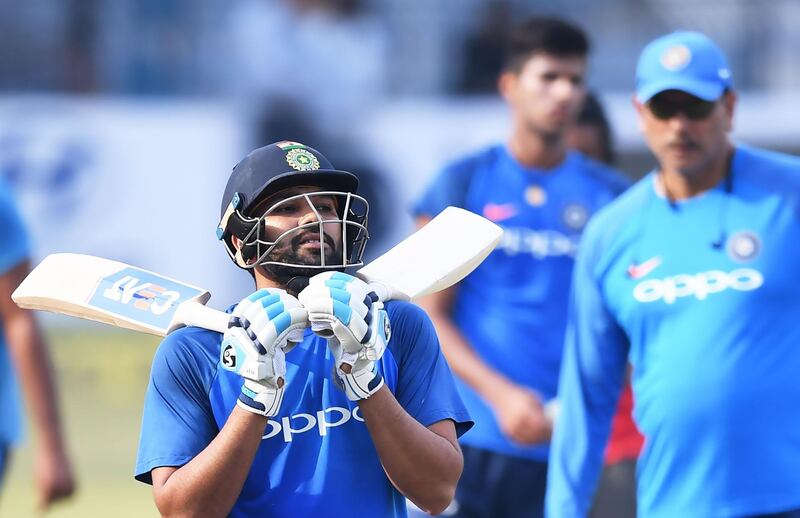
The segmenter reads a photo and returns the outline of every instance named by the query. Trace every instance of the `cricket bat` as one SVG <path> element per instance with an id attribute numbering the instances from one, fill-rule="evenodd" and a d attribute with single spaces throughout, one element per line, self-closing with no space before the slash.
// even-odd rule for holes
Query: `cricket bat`
<path id="1" fill-rule="evenodd" d="M 82 254 L 58 253 L 48 256 L 29 274 L 12 295 L 13 301 L 22 308 L 48 311 L 101 322 L 115 326 L 162 336 L 183 326 L 195 326 L 219 332 L 227 330 L 230 314 L 205 306 L 211 295 L 207 290 L 117 261 Z M 411 300 L 446 288 L 461 280 L 478 266 L 494 248 L 502 237 L 502 229 L 485 218 L 459 208 L 448 207 L 426 225 L 375 260 L 357 271 L 356 275 L 369 284 L 382 300 Z"/>

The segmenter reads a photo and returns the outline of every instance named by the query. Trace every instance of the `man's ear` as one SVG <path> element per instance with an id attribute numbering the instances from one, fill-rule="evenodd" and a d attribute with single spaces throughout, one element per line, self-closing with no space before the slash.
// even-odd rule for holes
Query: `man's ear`
<path id="1" fill-rule="evenodd" d="M 638 100 L 635 95 L 632 98 L 632 103 L 636 111 L 637 115 L 637 126 L 640 133 L 644 133 L 644 126 L 643 119 L 644 115 L 643 111 L 647 108 Z"/>
<path id="2" fill-rule="evenodd" d="M 726 111 L 727 123 L 727 131 L 732 131 L 733 127 L 733 119 L 738 98 L 734 91 L 728 91 L 725 95 L 722 101 L 724 107 Z"/>
<path id="3" fill-rule="evenodd" d="M 510 70 L 504 70 L 498 78 L 497 85 L 499 94 L 504 98 L 507 103 L 512 103 L 517 83 L 519 79 L 517 74 Z"/>
<path id="4" fill-rule="evenodd" d="M 235 255 L 237 262 L 241 261 L 240 266 L 244 266 L 244 264 L 252 264 L 254 259 L 248 260 L 250 261 L 245 261 L 242 252 L 242 247 L 244 243 L 241 239 L 234 235 L 231 236 L 231 241 L 236 251 Z"/>

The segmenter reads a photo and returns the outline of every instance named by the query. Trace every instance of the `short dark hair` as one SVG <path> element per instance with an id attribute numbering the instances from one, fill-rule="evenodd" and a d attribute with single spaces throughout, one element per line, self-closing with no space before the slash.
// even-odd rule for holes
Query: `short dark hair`
<path id="1" fill-rule="evenodd" d="M 584 125 L 594 127 L 599 131 L 602 142 L 602 161 L 608 164 L 614 164 L 615 158 L 613 136 L 607 116 L 603 107 L 596 95 L 592 92 L 588 92 L 585 99 L 576 121 L 577 125 Z"/>
<path id="2" fill-rule="evenodd" d="M 587 36 L 583 30 L 577 26 L 558 18 L 548 17 L 532 17 L 513 29 L 508 37 L 504 69 L 510 71 L 519 72 L 532 55 L 539 52 L 558 57 L 585 57 L 590 49 L 590 44 Z"/>

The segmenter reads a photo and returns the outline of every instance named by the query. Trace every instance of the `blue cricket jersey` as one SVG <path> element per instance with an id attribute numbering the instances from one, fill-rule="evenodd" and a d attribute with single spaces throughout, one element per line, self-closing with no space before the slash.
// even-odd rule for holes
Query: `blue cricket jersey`
<path id="1" fill-rule="evenodd" d="M 240 496 L 230 514 L 234 517 L 340 517 L 346 514 L 370 517 L 406 517 L 405 499 L 392 485 L 385 474 L 357 403 L 348 400 L 331 380 L 334 360 L 325 340 L 315 335 L 308 329 L 303 342 L 287 354 L 287 386 L 279 414 L 268 421 L 262 441 Z M 151 470 L 161 466 L 182 466 L 206 448 L 225 423 L 240 393 L 243 378 L 218 366 L 221 334 L 197 328 L 184 328 L 167 336 L 159 347 L 154 360 L 145 402 L 141 436 L 135 475 L 138 480 L 151 484 Z M 404 409 L 424 426 L 446 419 L 454 420 L 459 435 L 471 427 L 470 418 L 454 387 L 450 371 L 440 351 L 434 328 L 422 309 L 405 302 L 389 302 L 385 304 L 394 331 L 379 366 L 386 384 Z"/>
<path id="2" fill-rule="evenodd" d="M 574 290 L 559 390 L 562 409 L 555 431 L 548 477 L 547 512 L 550 518 L 586 516 L 601 465 L 604 445 L 628 358 L 633 365 L 634 419 L 646 438 L 638 466 L 638 501 L 640 517 L 689 518 L 739 517 L 800 508 L 800 274 L 795 270 L 800 263 L 800 159 L 741 146 L 732 157 L 730 183 L 673 205 L 656 191 L 652 173 L 595 217 L 587 228 L 575 269 Z"/>
<path id="3" fill-rule="evenodd" d="M 14 202 L 9 188 L 0 177 L 0 276 L 30 257 L 29 244 L 26 231 Z M 19 390 L 13 366 L 11 362 L 1 321 L 0 324 L 0 445 L 19 442 L 22 434 L 22 416 Z"/>
<path id="4" fill-rule="evenodd" d="M 559 166 L 549 170 L 525 168 L 512 157 L 505 146 L 497 145 L 445 167 L 415 206 L 415 215 L 435 216 L 448 205 L 458 206 L 491 219 L 505 230 L 501 243 L 476 270 L 459 283 L 451 317 L 482 360 L 517 384 L 534 389 L 545 401 L 555 397 L 566 323 L 567 300 L 576 250 L 584 226 L 591 215 L 627 187 L 627 181 L 613 170 L 572 151 Z M 462 439 L 463 444 L 519 457 L 546 460 L 548 446 L 521 447 L 502 433 L 492 410 L 472 388 L 457 378 L 457 386 L 476 424 Z"/>

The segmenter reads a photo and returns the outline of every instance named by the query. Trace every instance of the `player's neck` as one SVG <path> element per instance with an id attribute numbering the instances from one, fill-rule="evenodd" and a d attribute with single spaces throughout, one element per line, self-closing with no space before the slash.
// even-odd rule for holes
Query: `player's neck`
<path id="1" fill-rule="evenodd" d="M 566 155 L 566 146 L 564 140 L 561 136 L 553 137 L 545 137 L 539 134 L 531 132 L 515 131 L 511 136 L 508 142 L 508 149 L 514 159 L 524 167 L 542 169 L 551 169 L 562 163 Z"/>
<path id="2" fill-rule="evenodd" d="M 285 289 L 285 287 L 269 277 L 264 274 L 262 268 L 256 267 L 254 270 L 256 286 L 256 290 L 267 288 L 274 288 Z"/>
<path id="3" fill-rule="evenodd" d="M 730 162 L 733 154 L 733 147 L 728 147 L 724 152 L 701 171 L 691 174 L 672 169 L 663 168 L 659 171 L 658 178 L 661 188 L 667 198 L 673 201 L 679 201 L 693 197 L 716 187 L 729 173 Z"/>

